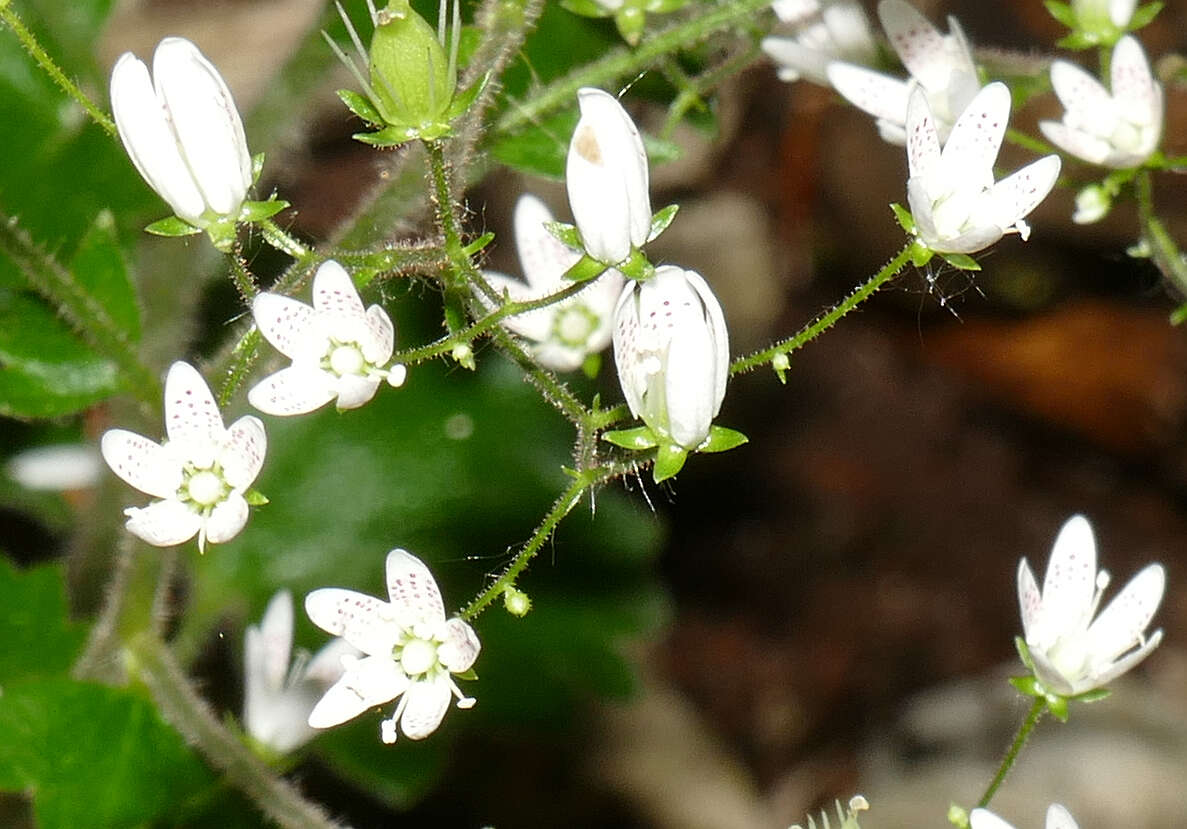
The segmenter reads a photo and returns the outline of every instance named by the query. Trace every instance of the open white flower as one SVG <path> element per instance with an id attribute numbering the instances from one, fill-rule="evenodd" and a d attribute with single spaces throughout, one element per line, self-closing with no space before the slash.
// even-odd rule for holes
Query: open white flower
<path id="1" fill-rule="evenodd" d="M 792 36 L 771 36 L 764 38 L 761 44 L 763 51 L 777 63 L 777 74 L 780 79 L 791 82 L 803 77 L 820 84 L 828 84 L 827 67 L 830 62 L 838 60 L 859 65 L 871 64 L 877 56 L 877 49 L 865 11 L 857 0 L 792 0 L 792 2 L 773 2 L 772 7 L 783 23 L 795 26 Z"/>
<path id="2" fill-rule="evenodd" d="M 702 277 L 696 272 L 673 266 L 660 266 L 650 280 L 629 283 L 623 291 L 615 310 L 614 353 L 621 387 L 632 414 L 642 419 L 656 434 L 685 449 L 694 450 L 704 442 L 723 399 L 729 372 L 728 333 L 720 304 Z"/>
<path id="3" fill-rule="evenodd" d="M 993 813 L 983 808 L 976 808 L 969 815 L 971 829 L 1014 829 L 1011 825 Z M 1058 804 L 1052 804 L 1047 811 L 1045 829 L 1078 829 L 1077 824 L 1066 809 Z"/>
<path id="4" fill-rule="evenodd" d="M 343 639 L 334 639 L 311 657 L 302 650 L 291 663 L 294 617 L 292 597 L 288 590 L 280 590 L 269 601 L 260 625 L 246 627 L 244 650 L 245 692 L 243 719 L 245 729 L 250 736 L 276 753 L 289 753 L 309 741 L 317 732 L 308 725 L 308 717 L 320 697 L 343 673 L 342 658 L 358 652 Z"/>
<path id="5" fill-rule="evenodd" d="M 1077 515 L 1066 521 L 1054 544 L 1041 593 L 1026 559 L 1021 560 L 1018 571 L 1018 592 L 1025 638 L 1039 682 L 1050 691 L 1068 698 L 1103 686 L 1142 661 L 1162 640 L 1161 629 L 1147 639 L 1144 634 L 1161 600 L 1166 582 L 1162 565 L 1151 564 L 1138 573 L 1096 619 L 1092 620 L 1109 580 L 1108 572 L 1096 570 L 1096 546 L 1091 526 L 1085 517 Z"/>
<path id="6" fill-rule="evenodd" d="M 878 14 L 892 46 L 912 77 L 905 81 L 850 63 L 834 61 L 827 68 L 828 79 L 839 93 L 859 108 L 875 117 L 881 136 L 888 142 L 901 145 L 906 141 L 906 123 L 909 95 L 914 85 L 923 89 L 942 139 L 946 138 L 957 118 L 978 92 L 980 86 L 970 47 L 957 20 L 949 16 L 950 33 L 944 36 L 906 0 L 882 0 L 878 6 Z"/>
<path id="7" fill-rule="evenodd" d="M 973 253 L 999 240 L 1005 232 L 1017 232 L 1026 240 L 1030 229 L 1023 220 L 1049 193 L 1059 174 L 1060 160 L 1055 154 L 1039 159 L 995 184 L 992 172 L 1009 117 L 1010 95 L 1006 85 L 995 81 L 981 90 L 957 120 L 941 151 L 939 132 L 926 97 L 918 87 L 912 92 L 907 113 L 909 171 L 908 199 L 920 239 L 932 250 L 943 253 Z"/>
<path id="8" fill-rule="evenodd" d="M 262 467 L 267 444 L 263 424 L 254 416 L 243 416 L 226 429 L 211 391 L 198 371 L 185 362 L 173 363 L 166 378 L 164 404 L 167 439 L 164 445 L 123 429 L 108 430 L 101 439 L 101 452 L 106 463 L 123 481 L 158 499 L 145 508 L 126 508 L 126 529 L 154 546 L 174 546 L 197 535 L 199 547 L 203 552 L 206 542 L 223 543 L 238 534 L 248 519 L 249 507 L 244 495 Z"/>
<path id="9" fill-rule="evenodd" d="M 401 697 L 391 718 L 382 722 L 381 733 L 384 743 L 396 742 L 398 726 L 409 739 L 424 739 L 439 727 L 453 695 L 459 708 L 470 708 L 476 701 L 463 695 L 451 675 L 468 671 L 479 654 L 480 643 L 471 625 L 458 618 L 446 619 L 442 598 L 432 574 L 418 558 L 397 548 L 389 553 L 385 562 L 389 602 L 347 589 L 327 588 L 314 591 L 306 597 L 305 606 L 310 619 L 322 629 L 344 639 L 367 655 L 358 659 L 344 658 L 345 675 L 329 689 L 309 715 L 309 726 L 326 729 L 351 719 L 368 709 Z"/>
<path id="10" fill-rule="evenodd" d="M 617 270 L 610 269 L 571 297 L 548 306 L 508 318 L 502 323 L 509 329 L 534 342 L 531 353 L 544 365 L 558 371 L 571 371 L 580 367 L 587 356 L 602 351 L 611 341 L 613 308 L 622 289 L 624 278 Z M 560 291 L 568 285 L 561 277 L 581 256 L 551 235 L 544 225 L 554 219 L 547 207 L 536 197 L 524 193 L 515 206 L 514 223 L 516 244 L 526 283 L 497 272 L 485 271 L 484 276 L 497 292 L 506 294 L 513 302 L 538 299 Z"/>
<path id="11" fill-rule="evenodd" d="M 240 117 L 227 86 L 216 69 L 189 40 L 171 36 L 161 41 L 154 54 L 152 79 L 145 64 L 129 52 L 120 56 L 112 72 L 110 91 L 113 114 L 122 142 L 141 176 L 165 200 L 180 219 L 202 229 L 218 219 L 237 217 L 251 182 L 252 163 Z"/>
<path id="12" fill-rule="evenodd" d="M 389 316 L 378 304 L 365 308 L 348 272 L 333 260 L 321 264 L 313 280 L 313 307 L 279 294 L 261 293 L 253 301 L 252 310 L 258 330 L 274 346 L 293 361 L 290 366 L 265 378 L 249 391 L 248 401 L 261 412 L 281 416 L 303 414 L 314 410 L 336 398 L 339 411 L 360 407 L 372 398 L 384 377 L 391 386 L 400 386 L 406 377 L 406 367 L 398 364 L 384 369 L 394 350 L 394 328 Z"/>
<path id="13" fill-rule="evenodd" d="M 572 213 L 587 253 L 595 259 L 612 265 L 627 259 L 633 247 L 639 247 L 649 240 L 652 216 L 649 194 L 649 170 L 643 143 L 636 126 L 615 97 L 599 89 L 586 87 L 577 91 L 581 115 L 571 140 L 566 162 L 566 184 Z"/>
<path id="14" fill-rule="evenodd" d="M 1114 46 L 1110 68 L 1112 94 L 1093 76 L 1073 63 L 1057 60 L 1051 66 L 1051 83 L 1065 110 L 1062 122 L 1042 121 L 1039 125 L 1042 132 L 1051 142 L 1071 154 L 1090 163 L 1112 168 L 1128 168 L 1140 165 L 1157 149 L 1161 137 L 1164 112 L 1163 89 L 1153 78 L 1147 57 L 1138 40 L 1131 36 L 1124 36 Z"/>

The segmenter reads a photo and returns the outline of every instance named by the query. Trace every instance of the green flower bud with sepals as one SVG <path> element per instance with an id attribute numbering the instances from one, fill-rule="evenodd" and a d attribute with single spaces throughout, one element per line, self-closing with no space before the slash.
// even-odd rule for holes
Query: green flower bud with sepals
<path id="1" fill-rule="evenodd" d="M 375 15 L 376 25 L 369 52 L 370 79 L 375 95 L 372 102 L 387 124 L 395 126 L 418 127 L 433 125 L 444 119 L 456 86 L 456 66 L 450 59 L 432 27 L 411 8 L 407 0 L 394 0 Z"/>

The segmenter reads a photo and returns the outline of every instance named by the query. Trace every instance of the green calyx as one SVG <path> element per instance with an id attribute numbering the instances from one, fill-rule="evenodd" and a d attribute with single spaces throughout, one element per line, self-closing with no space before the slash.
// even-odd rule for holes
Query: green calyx
<path id="1" fill-rule="evenodd" d="M 377 14 L 376 25 L 369 51 L 370 80 L 375 96 L 372 103 L 385 124 L 399 128 L 417 128 L 446 121 L 446 114 L 454 95 L 456 84 L 456 70 L 432 27 L 411 8 L 407 0 L 395 0 Z"/>

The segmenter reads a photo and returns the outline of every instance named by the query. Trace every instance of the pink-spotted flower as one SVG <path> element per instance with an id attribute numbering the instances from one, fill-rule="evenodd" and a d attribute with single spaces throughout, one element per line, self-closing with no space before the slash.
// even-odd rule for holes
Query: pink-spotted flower
<path id="1" fill-rule="evenodd" d="M 234 537 L 244 526 L 249 515 L 248 489 L 262 468 L 266 447 L 264 425 L 254 416 L 243 416 L 226 429 L 210 389 L 197 370 L 185 362 L 175 362 L 166 377 L 164 408 L 167 439 L 163 445 L 123 429 L 108 430 L 101 439 L 101 453 L 108 466 L 125 482 L 157 499 L 145 508 L 126 508 L 128 531 L 154 546 L 174 546 L 197 536 L 201 552 L 207 543 L 222 543 Z"/>
<path id="2" fill-rule="evenodd" d="M 343 658 L 345 673 L 325 694 L 309 715 L 309 725 L 322 730 L 352 719 L 367 710 L 401 697 L 393 714 L 380 725 L 383 743 L 395 743 L 398 727 L 409 739 L 423 739 L 437 729 L 454 695 L 459 708 L 471 708 L 475 700 L 461 694 L 453 675 L 469 672 L 481 648 L 473 628 L 460 618 L 446 618 L 441 594 L 429 570 L 419 559 L 404 550 L 394 549 L 385 559 L 389 602 L 347 589 L 325 588 L 308 594 L 305 605 L 309 618 L 323 630 L 342 638 L 365 654 L 362 658 Z"/>
<path id="3" fill-rule="evenodd" d="M 838 92 L 856 106 L 876 118 L 879 131 L 884 140 L 901 146 L 905 142 L 908 101 L 912 87 L 921 88 L 926 96 L 942 140 L 946 138 L 957 118 L 978 92 L 980 86 L 970 47 L 957 20 L 949 16 L 950 34 L 943 35 L 911 5 L 903 0 L 882 0 L 878 6 L 878 14 L 892 46 L 910 74 L 910 80 L 901 80 L 852 63 L 833 61 L 827 68 L 828 79 Z"/>
<path id="4" fill-rule="evenodd" d="M 245 633 L 244 654 L 245 691 L 243 718 L 244 728 L 251 737 L 272 752 L 279 754 L 289 753 L 309 741 L 317 732 L 308 725 L 308 717 L 320 697 L 343 674 L 342 657 L 358 652 L 342 639 L 334 639 L 312 656 L 300 649 L 292 661 L 294 616 L 292 596 L 286 589 L 275 594 L 269 602 L 259 626 L 248 626 Z"/>
<path id="5" fill-rule="evenodd" d="M 532 341 L 532 353 L 543 365 L 558 371 L 571 371 L 580 367 L 587 357 L 604 350 L 611 340 L 613 309 L 625 281 L 618 271 L 610 269 L 574 295 L 551 305 L 507 318 L 504 323 L 507 328 Z M 526 283 L 497 272 L 487 271 L 483 274 L 493 288 L 514 302 L 538 299 L 560 291 L 568 285 L 561 277 L 581 257 L 580 253 L 567 247 L 548 232 L 545 225 L 554 219 L 547 207 L 536 197 L 526 194 L 517 201 L 514 216 L 514 227 L 517 248 Z"/>
<path id="6" fill-rule="evenodd" d="M 989 246 L 1008 232 L 1017 232 L 1025 240 L 1030 231 L 1023 219 L 1048 195 L 1060 170 L 1060 158 L 1052 154 L 1036 161 L 998 182 L 994 182 L 993 168 L 1009 117 L 1010 95 L 1005 84 L 994 82 L 982 89 L 958 118 L 942 150 L 939 131 L 925 95 L 918 87 L 912 92 L 907 112 L 909 172 L 908 199 L 919 240 L 931 250 L 941 253 L 969 254 Z"/>
<path id="7" fill-rule="evenodd" d="M 257 327 L 266 339 L 292 361 L 291 365 L 265 378 L 248 392 L 249 403 L 264 413 L 281 416 L 296 415 L 313 411 L 336 398 L 338 411 L 356 408 L 371 400 L 384 378 L 392 387 L 401 385 L 407 373 L 403 365 L 386 366 L 394 351 L 394 327 L 386 312 L 378 304 L 366 309 L 347 271 L 333 260 L 321 264 L 313 280 L 313 307 L 279 294 L 261 293 L 253 300 L 252 311 Z"/>
<path id="8" fill-rule="evenodd" d="M 581 115 L 570 142 L 566 166 L 566 183 L 571 210 L 586 251 L 592 258 L 609 265 L 619 264 L 650 239 L 652 221 L 648 164 L 642 140 L 634 123 L 615 97 L 599 89 L 586 87 L 577 91 Z"/>
<path id="9" fill-rule="evenodd" d="M 1066 521 L 1055 541 L 1041 592 L 1026 559 L 1021 560 L 1018 571 L 1018 589 L 1025 643 L 1035 678 L 1047 693 L 1070 698 L 1102 687 L 1142 661 L 1162 641 L 1161 629 L 1146 637 L 1145 632 L 1161 600 L 1165 584 L 1165 573 L 1161 564 L 1151 564 L 1138 573 L 1094 621 L 1096 612 L 1109 577 L 1106 571 L 1097 571 L 1095 539 L 1088 520 L 1079 514 Z"/>
<path id="10" fill-rule="evenodd" d="M 858 65 L 869 65 L 876 59 L 877 49 L 868 18 L 861 4 L 853 0 L 782 0 L 771 5 L 782 23 L 791 27 L 793 33 L 788 36 L 767 36 L 761 43 L 762 50 L 776 62 L 778 78 L 790 82 L 803 77 L 817 84 L 828 84 L 827 67 L 830 62 L 839 60 Z"/>
<path id="11" fill-rule="evenodd" d="M 1129 168 L 1141 165 L 1157 150 L 1161 137 L 1164 112 L 1163 89 L 1153 77 L 1147 57 L 1138 40 L 1131 36 L 1124 36 L 1115 44 L 1110 65 L 1111 93 L 1094 77 L 1073 63 L 1057 60 L 1051 66 L 1052 85 L 1065 110 L 1062 121 L 1042 121 L 1039 125 L 1044 135 L 1061 149 L 1089 163 L 1111 168 Z"/>
<path id="12" fill-rule="evenodd" d="M 976 808 L 969 814 L 970 829 L 1014 829 L 1011 825 L 995 814 L 983 808 Z M 1078 829 L 1077 824 L 1065 807 L 1058 804 L 1052 804 L 1047 811 L 1045 829 Z"/>

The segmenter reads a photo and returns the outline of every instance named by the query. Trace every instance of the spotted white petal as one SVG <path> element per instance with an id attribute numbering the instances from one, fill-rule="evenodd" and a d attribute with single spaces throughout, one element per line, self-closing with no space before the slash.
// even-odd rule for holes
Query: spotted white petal
<path id="1" fill-rule="evenodd" d="M 332 635 L 339 636 L 366 654 L 382 656 L 390 661 L 391 650 L 401 634 L 401 627 L 396 623 L 395 612 L 391 605 L 377 598 L 351 590 L 336 588 L 322 588 L 307 594 L 305 601 L 306 613 L 315 624 Z"/>
<path id="2" fill-rule="evenodd" d="M 332 260 L 328 260 L 321 265 L 315 275 L 313 282 L 313 307 L 318 313 L 351 320 L 358 320 L 364 317 L 365 313 L 362 301 L 350 276 L 340 264 Z"/>
<path id="3" fill-rule="evenodd" d="M 390 360 L 394 350 L 395 336 L 394 325 L 385 310 L 375 303 L 366 310 L 365 323 L 359 342 L 363 355 L 367 361 L 375 365 L 382 366 Z"/>
<path id="4" fill-rule="evenodd" d="M 1109 158 L 1113 150 L 1112 145 L 1106 140 L 1083 130 L 1071 128 L 1064 123 L 1051 121 L 1040 121 L 1039 127 L 1044 136 L 1053 144 L 1074 156 L 1092 164 L 1104 164 Z"/>
<path id="5" fill-rule="evenodd" d="M 245 499 L 239 492 L 231 491 L 226 498 L 215 505 L 205 523 L 205 539 L 211 543 L 224 543 L 238 534 L 246 524 L 249 514 L 249 507 Z"/>
<path id="6" fill-rule="evenodd" d="M 377 376 L 363 376 L 347 374 L 337 378 L 335 385 L 337 399 L 336 406 L 339 411 L 357 408 L 368 402 L 373 398 L 381 383 L 381 378 Z"/>
<path id="7" fill-rule="evenodd" d="M 225 442 L 219 455 L 225 481 L 236 489 L 246 489 L 257 477 L 262 467 L 266 450 L 266 436 L 262 422 L 256 417 L 248 415 L 238 419 L 228 428 Z"/>
<path id="8" fill-rule="evenodd" d="M 1106 663 L 1096 668 L 1096 672 L 1092 674 L 1090 683 L 1085 683 L 1076 691 L 1087 690 L 1106 685 L 1140 663 L 1161 643 L 1163 632 L 1160 628 L 1146 639 L 1142 645 L 1126 654 L 1111 664 Z"/>
<path id="9" fill-rule="evenodd" d="M 1038 160 L 1017 171 L 994 185 L 991 195 L 990 206 L 991 213 L 985 219 L 1002 228 L 1009 228 L 1031 212 L 1043 201 L 1053 188 L 1058 178 L 1061 167 L 1061 159 L 1055 155 L 1049 155 Z"/>
<path id="10" fill-rule="evenodd" d="M 225 433 L 221 414 L 207 383 L 196 369 L 187 363 L 178 361 L 171 366 L 166 379 L 164 404 L 166 432 L 170 441 L 179 441 L 195 447 L 207 447 L 211 449 L 221 441 Z"/>
<path id="11" fill-rule="evenodd" d="M 387 587 L 391 603 L 400 619 L 408 625 L 424 622 L 435 625 L 445 620 L 444 604 L 435 580 L 423 562 L 405 550 L 395 549 L 388 553 L 385 566 Z"/>
<path id="12" fill-rule="evenodd" d="M 481 645 L 473 628 L 462 619 L 452 618 L 446 623 L 447 633 L 446 641 L 438 647 L 438 657 L 441 662 L 450 672 L 459 673 L 467 671 L 474 663 L 481 649 Z"/>
<path id="13" fill-rule="evenodd" d="M 320 358 L 325 352 L 327 343 L 317 336 L 318 331 L 315 321 L 315 312 L 312 307 L 291 298 L 263 291 L 252 302 L 252 312 L 257 327 L 266 340 L 287 357 L 294 360 L 312 360 Z"/>
<path id="14" fill-rule="evenodd" d="M 1042 591 L 1044 625 L 1061 628 L 1067 625 L 1081 625 L 1086 627 L 1092 610 L 1096 588 L 1096 546 L 1091 526 L 1084 516 L 1077 514 L 1064 523 L 1054 544 L 1047 568 Z"/>
<path id="15" fill-rule="evenodd" d="M 183 543 L 197 535 L 202 528 L 203 522 L 201 517 L 178 500 L 163 500 L 155 502 L 144 508 L 127 508 L 124 513 L 129 517 L 125 525 L 127 530 L 151 545 L 165 547 Z"/>
<path id="16" fill-rule="evenodd" d="M 962 71 L 973 72 L 971 58 L 950 47 L 947 40 L 930 21 L 904 0 L 882 0 L 878 6 L 877 11 L 891 45 L 911 75 L 922 83 L 929 91 L 946 87 L 953 69 L 953 61 L 959 59 L 968 64 L 959 66 Z"/>
<path id="17" fill-rule="evenodd" d="M 1075 64 L 1061 60 L 1055 60 L 1051 66 L 1050 75 L 1053 89 L 1067 112 L 1067 119 L 1071 127 L 1082 128 L 1101 122 L 1106 123 L 1111 119 L 1115 109 L 1113 98 L 1097 78 Z"/>
<path id="18" fill-rule="evenodd" d="M 1032 571 L 1026 559 L 1020 560 L 1017 576 L 1019 602 L 1025 639 L 1030 642 L 1034 630 L 1040 618 L 1042 605 L 1042 596 Z"/>
<path id="19" fill-rule="evenodd" d="M 526 282 L 530 285 L 535 295 L 540 296 L 555 292 L 565 286 L 561 276 L 581 257 L 580 252 L 570 249 L 553 236 L 546 228 L 546 224 L 554 219 L 552 213 L 542 201 L 533 195 L 524 193 L 517 201 L 513 220 L 517 251 Z"/>
<path id="20" fill-rule="evenodd" d="M 251 405 L 264 413 L 279 416 L 289 416 L 311 412 L 331 401 L 337 393 L 335 378 L 326 372 L 306 365 L 293 365 L 265 378 L 250 389 L 248 399 Z"/>
<path id="21" fill-rule="evenodd" d="M 182 484 L 182 467 L 173 454 L 157 443 L 137 434 L 120 429 L 106 431 L 101 440 L 101 453 L 105 461 L 115 474 L 127 483 L 141 491 L 158 498 L 172 498 Z"/>
<path id="22" fill-rule="evenodd" d="M 1066 808 L 1058 804 L 1052 804 L 1048 810 L 1046 818 L 1046 829 L 1078 829 L 1078 826 Z"/>
<path id="23" fill-rule="evenodd" d="M 1153 78 L 1147 57 L 1139 42 L 1135 37 L 1127 35 L 1121 38 L 1114 47 L 1110 67 L 1111 89 L 1112 97 L 1120 111 L 1126 119 L 1136 124 L 1147 125 L 1161 122 L 1162 106 L 1161 88 Z"/>
<path id="24" fill-rule="evenodd" d="M 993 82 L 984 87 L 957 119 L 943 148 L 941 158 L 941 175 L 956 178 L 970 187 L 990 187 L 993 183 L 993 168 L 1007 125 L 1011 103 L 1009 89 L 1003 83 Z"/>
<path id="25" fill-rule="evenodd" d="M 835 61 L 829 64 L 827 72 L 829 81 L 838 93 L 860 109 L 881 120 L 900 125 L 905 122 L 909 95 L 909 83 L 854 64 Z"/>
<path id="26" fill-rule="evenodd" d="M 442 676 L 436 680 L 412 682 L 405 692 L 404 706 L 400 722 L 401 730 L 409 739 L 418 740 L 426 738 L 438 728 L 449 706 L 452 695 L 451 685 L 447 676 Z"/>
<path id="27" fill-rule="evenodd" d="M 932 186 L 932 180 L 939 170 L 941 155 L 941 148 L 937 128 L 924 91 L 917 87 L 912 90 L 908 103 L 906 114 L 907 148 L 910 177 L 920 179 Z"/>
<path id="28" fill-rule="evenodd" d="M 1165 587 L 1165 570 L 1160 564 L 1152 564 L 1141 570 L 1109 604 L 1092 623 L 1088 630 L 1091 651 L 1098 662 L 1110 662 L 1137 644 L 1151 621 L 1161 601 Z"/>
<path id="29" fill-rule="evenodd" d="M 377 655 L 349 661 L 349 665 L 343 675 L 325 694 L 309 714 L 308 724 L 315 728 L 328 728 L 345 722 L 373 707 L 388 702 L 407 690 L 410 680 L 388 655 Z"/>
<path id="30" fill-rule="evenodd" d="M 209 208 L 219 215 L 236 215 L 251 184 L 252 164 L 240 118 L 229 90 L 219 73 L 189 40 L 170 36 L 160 42 L 154 55 L 153 72 L 157 90 L 168 112 L 173 129 L 187 165 Z"/>

